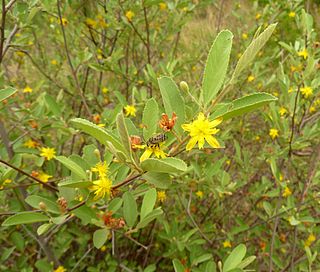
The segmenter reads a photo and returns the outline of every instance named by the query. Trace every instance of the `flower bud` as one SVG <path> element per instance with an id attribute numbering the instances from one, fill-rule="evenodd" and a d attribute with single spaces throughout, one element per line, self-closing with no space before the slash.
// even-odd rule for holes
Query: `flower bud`
<path id="1" fill-rule="evenodd" d="M 189 91 L 189 87 L 187 83 L 188 82 L 182 81 L 181 81 L 179 85 L 180 85 L 180 89 L 183 91 L 188 92 Z"/>
<path id="2" fill-rule="evenodd" d="M 95 156 L 100 159 L 100 151 L 97 149 L 95 149 L 94 152 Z"/>
<path id="3" fill-rule="evenodd" d="M 40 203 L 39 201 L 39 206 L 40 210 L 45 211 L 47 210 L 47 207 L 45 203 L 41 201 Z"/>

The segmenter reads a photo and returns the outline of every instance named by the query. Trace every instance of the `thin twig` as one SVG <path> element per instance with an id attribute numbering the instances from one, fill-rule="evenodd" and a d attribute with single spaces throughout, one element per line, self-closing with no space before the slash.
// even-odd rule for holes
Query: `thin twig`
<path id="1" fill-rule="evenodd" d="M 212 242 L 202 231 L 198 225 L 195 221 L 191 213 L 190 209 L 192 198 L 192 189 L 190 189 L 190 194 L 189 199 L 186 210 L 187 214 L 191 220 L 194 226 L 198 231 L 203 238 L 204 238 L 211 246 Z"/>
<path id="2" fill-rule="evenodd" d="M 292 144 L 295 127 L 295 123 L 294 125 L 295 120 L 293 119 L 295 119 L 297 104 L 298 99 L 300 92 L 300 85 L 298 85 L 298 89 L 296 94 L 294 106 L 293 114 L 291 122 L 291 134 L 289 142 L 289 151 L 288 156 L 291 157 L 292 153 Z"/>
<path id="3" fill-rule="evenodd" d="M 0 163 L 4 164 L 20 173 L 41 184 L 45 187 L 46 187 L 50 190 L 56 192 L 60 191 L 55 187 L 47 183 L 46 183 L 39 179 L 29 174 L 23 170 L 5 161 L 1 159 L 0 158 Z"/>
<path id="4" fill-rule="evenodd" d="M 76 70 L 74 68 L 72 63 L 68 46 L 66 36 L 63 22 L 62 17 L 60 5 L 60 1 L 58 0 L 57 1 L 57 6 L 60 24 L 63 36 L 63 38 L 65 50 L 67 57 L 68 62 L 71 72 L 72 76 L 74 80 L 79 93 L 83 104 L 86 110 L 88 115 L 90 116 L 92 115 L 88 105 L 86 101 L 84 96 L 83 91 L 80 85 L 76 74 Z"/>

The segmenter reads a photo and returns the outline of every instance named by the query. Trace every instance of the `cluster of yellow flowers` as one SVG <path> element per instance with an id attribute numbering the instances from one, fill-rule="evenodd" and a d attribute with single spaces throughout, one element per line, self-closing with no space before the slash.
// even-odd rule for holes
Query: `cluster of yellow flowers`
<path id="1" fill-rule="evenodd" d="M 93 190 L 95 195 L 94 200 L 97 200 L 106 196 L 109 197 L 111 193 L 112 186 L 112 182 L 107 176 L 108 172 L 108 168 L 106 162 L 99 162 L 95 167 L 91 168 L 91 171 L 97 173 L 99 178 L 98 180 L 93 181 L 93 184 L 90 189 Z"/>

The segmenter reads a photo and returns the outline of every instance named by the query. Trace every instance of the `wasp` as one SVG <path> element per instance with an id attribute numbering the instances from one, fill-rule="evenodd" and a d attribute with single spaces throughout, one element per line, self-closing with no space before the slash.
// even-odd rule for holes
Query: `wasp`
<path id="1" fill-rule="evenodd" d="M 150 147 L 158 147 L 158 148 L 160 147 L 160 143 L 164 142 L 167 138 L 167 137 L 164 133 L 160 133 L 158 134 L 157 134 L 148 139 L 148 141 L 146 143 L 147 146 Z"/>

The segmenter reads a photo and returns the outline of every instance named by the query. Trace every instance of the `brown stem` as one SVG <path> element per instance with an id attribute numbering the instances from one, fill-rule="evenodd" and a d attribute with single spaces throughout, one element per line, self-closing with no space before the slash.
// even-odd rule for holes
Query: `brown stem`
<path id="1" fill-rule="evenodd" d="M 45 187 L 52 191 L 56 192 L 60 191 L 57 188 L 51 185 L 46 183 L 35 177 L 29 174 L 23 170 L 5 161 L 1 159 L 0 158 L 0 163 L 4 164 L 13 169 L 35 181 L 41 184 Z"/>
<path id="2" fill-rule="evenodd" d="M 1 24 L 0 42 L 0 64 L 2 63 L 3 55 L 3 47 L 5 39 L 5 25 L 6 15 L 6 11 L 5 0 L 2 0 L 2 15 Z"/>
<path id="3" fill-rule="evenodd" d="M 90 116 L 92 115 L 88 105 L 86 101 L 84 96 L 83 91 L 80 85 L 76 74 L 76 70 L 74 68 L 71 60 L 70 53 L 68 47 L 65 31 L 62 19 L 62 16 L 60 6 L 60 0 L 57 0 L 57 6 L 60 23 L 61 28 L 63 36 L 64 46 L 67 57 L 68 62 L 71 72 L 73 78 L 77 88 L 83 104 L 86 110 L 88 115 Z"/>
<path id="4" fill-rule="evenodd" d="M 292 144 L 293 138 L 295 127 L 294 121 L 296 113 L 297 103 L 300 91 L 300 85 L 298 85 L 298 89 L 296 94 L 294 106 L 293 114 L 291 122 L 291 134 L 289 142 L 289 151 L 288 156 L 291 157 L 292 153 Z"/>

